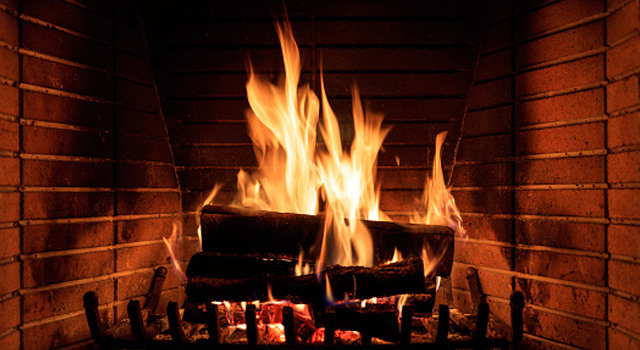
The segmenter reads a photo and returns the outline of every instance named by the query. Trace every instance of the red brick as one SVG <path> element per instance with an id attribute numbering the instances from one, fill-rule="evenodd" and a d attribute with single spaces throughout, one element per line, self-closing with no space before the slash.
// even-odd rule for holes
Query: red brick
<path id="1" fill-rule="evenodd" d="M 517 106 L 517 118 L 516 123 L 520 126 L 550 122 L 557 121 L 579 119 L 598 115 L 605 112 L 604 99 L 604 88 L 586 90 L 552 97 L 521 102 Z"/>
<path id="2" fill-rule="evenodd" d="M 76 99 L 28 91 L 24 91 L 24 114 L 25 118 L 29 119 L 58 122 L 86 126 L 96 127 L 108 130 L 112 128 L 113 118 L 113 109 L 112 105 L 99 103 Z"/>
<path id="3" fill-rule="evenodd" d="M 178 187 L 175 170 L 173 166 L 155 165 L 123 164 L 119 164 L 117 167 L 118 186 L 122 188 L 176 188 Z"/>
<path id="4" fill-rule="evenodd" d="M 482 291 L 487 295 L 508 299 L 510 297 L 512 276 L 508 274 L 494 273 L 496 272 L 479 269 L 478 272 L 479 277 L 482 287 Z M 466 267 L 463 265 L 455 264 L 451 273 L 451 278 L 453 286 L 459 288 L 468 289 L 468 282 L 466 274 Z"/>
<path id="5" fill-rule="evenodd" d="M 626 79 L 610 83 L 607 87 L 607 111 L 611 112 L 626 108 L 640 103 L 640 91 L 638 77 L 639 76 L 635 75 Z"/>
<path id="6" fill-rule="evenodd" d="M 383 190 L 390 189 L 419 189 L 424 188 L 427 172 L 426 170 L 406 169 L 397 169 L 390 168 L 386 169 L 379 169 L 378 172 L 377 180 Z"/>
<path id="7" fill-rule="evenodd" d="M 164 243 L 161 244 L 156 244 L 143 246 L 119 249 L 117 253 L 118 255 L 116 267 L 116 271 L 127 271 L 145 267 L 149 267 L 170 262 L 170 256 Z"/>
<path id="8" fill-rule="evenodd" d="M 20 231 L 18 227 L 12 228 L 0 229 L 0 240 L 4 243 L 0 247 L 0 259 L 15 256 L 20 254 Z"/>
<path id="9" fill-rule="evenodd" d="M 20 297 L 12 297 L 12 298 L 0 301 L 0 312 L 4 315 L 0 319 L 0 332 L 3 332 L 20 324 Z"/>
<path id="10" fill-rule="evenodd" d="M 108 163 L 91 163 L 30 160 L 22 160 L 23 168 L 23 185 L 28 186 L 43 186 L 98 187 L 113 187 L 113 178 L 104 175 L 113 173 L 113 165 Z"/>
<path id="11" fill-rule="evenodd" d="M 638 15 L 638 1 L 631 1 L 625 6 L 613 13 L 607 17 L 607 43 L 611 44 L 625 36 L 631 32 L 640 28 L 640 19 Z"/>
<path id="12" fill-rule="evenodd" d="M 451 73 L 395 73 L 391 74 L 369 73 L 356 74 L 344 73 L 330 73 L 324 74 L 325 87 L 329 98 L 333 96 L 350 96 L 354 82 L 358 87 L 361 94 L 364 98 L 372 96 L 391 97 L 399 96 L 403 97 L 412 96 L 459 96 L 467 93 L 472 75 L 468 72 L 453 72 Z M 309 81 L 303 77 L 302 82 Z"/>
<path id="13" fill-rule="evenodd" d="M 83 303 L 83 298 L 84 294 L 90 291 L 96 291 L 100 305 L 108 304 L 113 301 L 114 289 L 114 283 L 110 279 L 98 282 L 59 288 L 27 294 L 23 296 L 24 302 L 23 321 L 26 323 L 50 317 L 84 310 Z"/>
<path id="14" fill-rule="evenodd" d="M 637 151 L 633 152 L 627 152 L 611 154 L 607 156 L 607 166 L 608 182 L 613 183 L 636 182 L 640 181 L 640 152 Z"/>
<path id="15" fill-rule="evenodd" d="M 4 295 L 16 291 L 20 288 L 20 262 L 9 263 L 0 265 L 0 275 L 4 277 L 0 281 L 0 295 Z"/>
<path id="16" fill-rule="evenodd" d="M 473 190 L 467 191 L 457 191 L 455 190 L 451 192 L 454 195 L 458 209 L 462 212 L 487 213 L 498 214 L 506 214 L 510 213 L 512 200 L 511 197 L 511 191 L 497 190 L 481 190 L 477 191 Z"/>
<path id="17" fill-rule="evenodd" d="M 118 221 L 118 243 L 127 243 L 139 241 L 155 240 L 170 236 L 172 232 L 173 224 L 175 222 L 179 223 L 178 219 L 163 218 L 163 219 L 156 218 L 152 219 L 146 219 L 134 220 Z"/>
<path id="18" fill-rule="evenodd" d="M 435 70 L 467 70 L 472 69 L 472 65 L 475 61 L 474 51 L 470 48 L 404 48 L 400 51 L 396 48 L 318 48 L 318 53 L 322 59 L 322 67 L 324 71 L 348 71 L 361 70 L 365 71 L 378 70 L 401 70 L 405 71 L 414 70 L 420 71 Z M 302 51 L 302 57 L 310 57 L 309 52 Z M 276 58 L 271 62 L 279 62 Z M 236 62 L 242 62 L 241 58 Z M 275 57 L 280 57 L 280 53 Z"/>
<path id="19" fill-rule="evenodd" d="M 603 259 L 589 257 L 569 254 L 543 251 L 535 251 L 516 248 L 516 271 L 527 274 L 554 278 L 569 281 L 601 286 L 605 286 L 605 263 Z"/>
<path id="20" fill-rule="evenodd" d="M 474 32 L 479 28 L 478 24 L 471 21 L 406 21 L 388 19 L 384 21 L 318 21 L 316 25 L 317 31 L 317 43 L 322 44 L 378 44 L 383 43 L 406 44 L 433 44 L 442 43 L 446 44 L 467 43 Z M 434 35 L 437 31 L 438 35 Z"/>
<path id="21" fill-rule="evenodd" d="M 596 291 L 574 287 L 566 286 L 547 282 L 518 278 L 517 281 L 518 290 L 522 291 L 525 297 L 526 302 L 552 309 L 597 319 L 604 319 L 606 316 L 605 304 L 606 294 Z"/>
<path id="22" fill-rule="evenodd" d="M 37 1 L 25 1 L 23 5 L 23 12 L 28 15 L 84 34 L 98 38 L 104 41 L 109 42 L 111 38 L 112 25 L 109 16 L 96 13 L 79 6 L 61 1 L 50 1 L 45 8 Z"/>
<path id="23" fill-rule="evenodd" d="M 640 211 L 637 210 L 640 208 L 640 190 L 636 189 L 609 189 L 608 194 L 609 216 L 613 218 L 619 218 L 636 219 L 640 218 Z"/>
<path id="24" fill-rule="evenodd" d="M 538 245 L 554 247 L 603 252 L 605 245 L 605 229 L 604 225 L 598 224 L 592 224 L 550 221 L 534 220 L 518 220 L 516 223 L 516 239 L 518 243 L 530 245 Z"/>
<path id="25" fill-rule="evenodd" d="M 8 334 L 3 335 L 3 337 L 1 340 L 4 347 L 8 350 L 20 350 L 21 342 L 21 332 L 18 330 L 14 330 L 14 331 Z"/>
<path id="26" fill-rule="evenodd" d="M 521 214 L 546 215 L 604 217 L 605 197 L 604 190 L 594 189 L 588 189 L 586 190 L 521 190 L 516 192 L 516 213 Z"/>
<path id="27" fill-rule="evenodd" d="M 223 99 L 219 100 L 198 100 L 194 101 L 168 100 L 163 102 L 163 110 L 165 119 L 169 120 L 204 121 L 235 120 L 245 120 L 245 111 L 250 108 L 247 99 L 238 99 L 230 100 Z"/>
<path id="28" fill-rule="evenodd" d="M 18 123 L 11 121 L 4 120 L 0 120 L 0 150 L 13 151 L 17 151 L 19 148 L 19 127 Z"/>
<path id="29" fill-rule="evenodd" d="M 516 61 L 519 68 L 528 66 L 564 57 L 582 53 L 591 50 L 597 49 L 602 47 L 604 43 L 604 21 L 597 21 L 551 35 L 527 42 L 518 46 Z"/>
<path id="30" fill-rule="evenodd" d="M 611 328 L 608 333 L 609 345 L 611 349 L 636 349 L 640 348 L 640 339 L 631 335 L 627 333 L 623 333 L 618 330 L 614 328 Z"/>
<path id="31" fill-rule="evenodd" d="M 640 227 L 625 225 L 611 225 L 608 227 L 607 238 L 607 250 L 613 254 L 620 254 L 640 258 Z"/>
<path id="32" fill-rule="evenodd" d="M 146 160 L 160 162 L 171 163 L 173 160 L 171 156 L 169 143 L 168 140 L 159 140 L 127 136 L 118 136 L 116 140 L 118 149 L 118 160 Z"/>
<path id="33" fill-rule="evenodd" d="M 512 155 L 511 148 L 511 135 L 494 135 L 481 137 L 465 138 L 462 139 L 459 146 L 457 158 L 458 161 L 487 161 L 496 159 L 509 157 Z"/>
<path id="34" fill-rule="evenodd" d="M 0 84 L 0 113 L 8 114 L 14 116 L 18 116 L 19 112 L 18 101 L 18 90 L 17 88 L 2 84 Z"/>
<path id="35" fill-rule="evenodd" d="M 629 262 L 611 259 L 608 264 L 608 272 L 609 286 L 614 289 L 620 290 L 620 291 L 632 294 L 636 296 L 640 296 L 640 269 L 636 263 Z"/>
<path id="36" fill-rule="evenodd" d="M 512 252 L 511 248 L 497 246 L 472 242 L 457 242 L 455 251 L 454 260 L 457 262 L 506 270 L 511 270 L 511 266 Z"/>
<path id="37" fill-rule="evenodd" d="M 602 81 L 604 78 L 604 69 L 603 56 L 599 55 L 579 60 L 527 72 L 516 77 L 516 88 L 518 96 L 524 96 L 539 93 L 578 87 Z"/>
<path id="38" fill-rule="evenodd" d="M 511 106 L 505 106 L 503 107 L 493 108 L 471 112 L 468 112 L 464 117 L 464 123 L 462 133 L 466 136 L 479 136 L 485 134 L 492 134 L 508 132 L 511 130 L 512 109 Z"/>
<path id="39" fill-rule="evenodd" d="M 102 157 L 109 158 L 113 155 L 112 139 L 111 135 L 87 132 L 67 130 L 52 129 L 41 127 L 23 126 L 23 145 L 25 152 L 31 153 L 85 156 Z"/>
<path id="40" fill-rule="evenodd" d="M 158 111 L 160 110 L 158 97 L 155 89 L 153 86 L 145 85 L 121 79 L 116 80 L 117 89 L 116 94 L 118 102 L 122 103 L 128 106 L 132 106 L 145 109 L 151 111 Z"/>
<path id="41" fill-rule="evenodd" d="M 20 194 L 16 192 L 0 192 L 0 201 L 3 205 L 3 209 L 0 213 L 0 222 L 5 222 L 16 221 L 20 219 Z"/>
<path id="42" fill-rule="evenodd" d="M 640 37 L 636 36 L 635 38 L 626 41 L 608 50 L 606 54 L 607 76 L 611 77 L 631 71 L 640 66 L 640 47 Z"/>
<path id="43" fill-rule="evenodd" d="M 469 94 L 468 107 L 471 110 L 506 104 L 512 101 L 512 77 L 501 79 L 483 83 L 475 84 L 471 87 Z"/>
<path id="44" fill-rule="evenodd" d="M 384 141 L 387 144 L 402 144 L 425 145 L 432 145 L 438 133 L 447 130 L 448 125 L 428 123 L 392 123 L 384 123 L 383 127 L 390 127 L 391 129 Z M 348 140 L 343 134 L 343 142 L 352 140 Z"/>
<path id="45" fill-rule="evenodd" d="M 75 343 L 84 340 L 89 339 L 91 336 L 86 320 L 86 316 L 84 314 L 51 322 L 39 324 L 24 328 L 22 333 L 23 345 L 23 350 L 29 350 L 52 349 Z M 103 325 L 112 324 L 109 320 L 113 319 L 112 309 L 100 310 Z"/>
<path id="46" fill-rule="evenodd" d="M 485 216 L 463 216 L 463 226 L 466 230 L 467 236 L 470 238 L 488 240 L 492 240 L 504 242 L 512 242 L 512 230 L 513 225 L 511 219 L 490 218 Z"/>
<path id="47" fill-rule="evenodd" d="M 250 144 L 251 142 L 247 132 L 247 128 L 245 124 L 208 124 L 204 125 L 190 124 L 182 125 L 177 129 L 169 130 L 172 140 L 176 144 L 203 143 L 209 143 L 213 144 L 220 143 L 241 143 Z"/>
<path id="48" fill-rule="evenodd" d="M 66 59 L 91 66 L 108 70 L 111 69 L 112 54 L 109 46 L 73 35 L 39 25 L 30 23 L 25 21 L 22 26 L 22 43 L 24 48 L 38 52 Z"/>
<path id="49" fill-rule="evenodd" d="M 511 21 L 502 21 L 497 23 L 488 25 L 484 33 L 483 50 L 487 51 L 496 48 L 505 46 L 511 44 Z"/>
<path id="50" fill-rule="evenodd" d="M 585 124 L 562 127 L 524 131 L 519 132 L 516 136 L 516 152 L 521 155 L 527 154 L 553 153 L 601 149 L 605 147 L 605 132 L 604 123 L 591 123 Z"/>
<path id="51" fill-rule="evenodd" d="M 33 225 L 25 226 L 23 230 L 24 241 L 23 248 L 23 253 L 32 253 L 79 248 L 83 248 L 105 246 L 113 244 L 113 223 L 109 222 L 101 222 L 97 223 L 52 224 L 40 225 Z"/>
<path id="52" fill-rule="evenodd" d="M 420 166 L 425 167 L 430 165 L 432 156 L 434 151 L 432 147 L 421 145 L 416 146 L 412 145 L 383 145 L 383 148 L 378 155 L 378 166 L 391 166 L 393 167 L 398 166 Z"/>
<path id="53" fill-rule="evenodd" d="M 154 271 L 145 271 L 143 272 L 122 276 L 117 279 L 117 300 L 125 300 L 145 296 L 149 292 L 152 279 L 154 275 Z M 168 277 L 172 276 L 172 272 L 170 271 L 167 276 Z M 167 289 L 166 281 L 163 289 Z"/>
<path id="54" fill-rule="evenodd" d="M 627 114 L 616 117 L 610 118 L 607 125 L 607 146 L 611 148 L 616 147 L 639 144 L 640 142 L 640 113 L 633 113 L 631 114 Z"/>
<path id="55" fill-rule="evenodd" d="M 526 13 L 516 20 L 517 26 L 517 36 L 520 38 L 525 38 L 533 34 L 542 32 L 592 16 L 604 11 L 603 3 L 596 1 L 590 1 L 586 2 L 579 0 L 568 0 L 555 3 L 550 3 L 531 12 Z"/>
<path id="56" fill-rule="evenodd" d="M 387 190 L 381 192 L 380 205 L 380 209 L 384 211 L 413 211 L 417 206 L 422 195 L 422 191 L 418 190 L 397 190 L 391 191 Z"/>
<path id="57" fill-rule="evenodd" d="M 454 187 L 478 186 L 483 187 L 488 187 L 506 185 L 512 185 L 512 175 L 513 163 L 490 163 L 488 164 L 456 165 L 454 169 L 453 180 Z"/>
<path id="58" fill-rule="evenodd" d="M 0 186 L 16 186 L 20 184 L 20 161 L 18 158 L 10 157 L 0 157 Z"/>
<path id="59" fill-rule="evenodd" d="M 18 81 L 18 73 L 19 69 L 18 60 L 18 54 L 7 49 L 3 47 L 0 47 L 0 76 L 7 78 L 14 81 Z"/>
<path id="60" fill-rule="evenodd" d="M 539 310 L 529 308 L 525 308 L 524 315 L 524 331 L 528 333 L 586 349 L 602 349 L 606 348 L 606 326 L 587 321 L 567 317 Z"/>
<path id="61" fill-rule="evenodd" d="M 608 308 L 609 321 L 617 325 L 625 328 L 637 333 L 640 332 L 640 303 L 623 298 L 618 297 L 614 295 L 609 295 Z"/>
<path id="62" fill-rule="evenodd" d="M 24 194 L 24 219 L 39 219 L 69 217 L 108 216 L 113 215 L 113 194 L 101 192 L 29 192 Z"/>
<path id="63" fill-rule="evenodd" d="M 16 17 L 4 11 L 0 11 L 0 40 L 4 41 L 13 46 L 17 47 L 19 42 L 18 38 L 19 34 L 18 29 L 18 21 Z"/>
<path id="64" fill-rule="evenodd" d="M 23 262 L 23 270 L 22 279 L 24 288 L 28 288 L 46 285 L 61 282 L 93 277 L 109 274 L 114 272 L 113 252 L 97 252 L 95 253 L 90 253 L 38 259 L 28 259 Z"/>
<path id="65" fill-rule="evenodd" d="M 605 157 L 597 156 L 595 157 L 583 157 L 535 160 L 522 160 L 518 162 L 516 169 L 516 183 L 520 185 L 539 184 L 563 184 L 586 183 L 599 183 L 604 182 L 605 170 Z M 571 172 L 566 170 L 571 168 Z"/>
<path id="66" fill-rule="evenodd" d="M 481 55 L 478 61 L 474 77 L 475 81 L 485 80 L 512 73 L 512 67 L 511 63 L 512 59 L 512 49 L 506 49 L 484 55 Z"/>
<path id="67" fill-rule="evenodd" d="M 180 210 L 180 195 L 176 192 L 117 192 L 118 210 L 118 215 L 143 214 L 176 213 Z"/>
<path id="68" fill-rule="evenodd" d="M 166 127 L 161 115 L 157 113 L 152 113 L 121 107 L 117 108 L 117 123 L 116 127 L 118 131 L 126 131 L 141 134 L 151 138 L 163 139 L 167 137 Z"/>

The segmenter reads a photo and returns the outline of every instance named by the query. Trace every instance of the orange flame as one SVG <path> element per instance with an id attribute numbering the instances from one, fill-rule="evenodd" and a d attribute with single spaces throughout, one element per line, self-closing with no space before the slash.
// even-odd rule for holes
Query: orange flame
<path id="1" fill-rule="evenodd" d="M 172 263 L 174 266 L 174 271 L 178 279 L 182 284 L 186 284 L 187 280 L 186 274 L 184 273 L 182 268 L 177 259 L 175 254 L 175 250 L 177 247 L 177 243 L 181 237 L 181 227 L 178 223 L 174 222 L 172 224 L 172 233 L 168 240 L 164 237 L 162 238 L 166 247 L 171 258 Z"/>

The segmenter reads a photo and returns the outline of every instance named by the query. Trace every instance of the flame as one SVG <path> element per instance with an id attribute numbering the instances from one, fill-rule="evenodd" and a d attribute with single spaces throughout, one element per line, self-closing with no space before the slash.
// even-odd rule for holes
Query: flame
<path id="1" fill-rule="evenodd" d="M 202 251 L 202 236 L 201 217 L 201 213 L 203 208 L 211 203 L 222 187 L 222 184 L 215 184 L 214 187 L 204 201 L 199 211 L 197 211 L 195 216 L 197 225 L 198 227 L 197 232 L 199 244 L 199 251 Z"/>
<path id="2" fill-rule="evenodd" d="M 332 290 L 328 275 L 325 275 L 325 283 L 326 289 L 325 294 L 326 298 L 329 303 L 334 303 L 335 299 L 334 299 Z"/>
<path id="3" fill-rule="evenodd" d="M 454 197 L 446 187 L 444 179 L 441 161 L 441 156 L 442 146 L 446 137 L 447 131 L 438 134 L 436 138 L 436 143 L 435 156 L 433 162 L 432 173 L 431 177 L 427 177 L 421 202 L 421 207 L 422 211 L 416 211 L 413 216 L 411 222 L 413 223 L 450 226 L 459 238 L 466 238 L 466 232 L 462 225 L 462 218 L 456 206 Z"/>
<path id="4" fill-rule="evenodd" d="M 311 269 L 309 264 L 308 263 L 304 263 L 303 257 L 304 253 L 302 249 L 299 254 L 298 261 L 296 264 L 295 269 L 295 275 L 298 276 L 305 275 L 309 274 Z"/>
<path id="5" fill-rule="evenodd" d="M 178 242 L 181 237 L 181 225 L 173 221 L 172 226 L 172 233 L 168 240 L 165 236 L 162 238 L 170 256 L 172 263 L 174 267 L 174 272 L 179 281 L 183 284 L 186 284 L 187 280 L 186 274 L 184 272 L 176 257 L 175 252 Z"/>

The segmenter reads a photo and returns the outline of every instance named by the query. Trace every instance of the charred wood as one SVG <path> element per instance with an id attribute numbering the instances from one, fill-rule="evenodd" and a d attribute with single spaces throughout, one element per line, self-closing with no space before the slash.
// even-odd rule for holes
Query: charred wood
<path id="1" fill-rule="evenodd" d="M 321 215 L 310 215 L 272 212 L 219 206 L 208 206 L 203 209 L 201 221 L 202 227 L 203 250 L 209 252 L 252 255 L 268 258 L 284 258 L 295 259 L 301 250 L 305 251 L 307 259 L 315 260 L 319 252 L 318 242 L 322 242 L 325 216 Z M 392 259 L 394 248 L 402 252 L 404 256 L 421 256 L 423 246 L 428 247 L 432 256 L 443 256 L 435 269 L 435 274 L 445 276 L 450 274 L 453 258 L 454 235 L 452 230 L 445 226 L 406 224 L 390 222 L 364 220 L 364 224 L 370 231 L 375 249 L 374 254 L 374 263 L 379 264 Z"/>
<path id="2" fill-rule="evenodd" d="M 365 299 L 373 297 L 414 293 L 426 293 L 422 259 L 418 258 L 411 258 L 400 262 L 368 268 L 357 266 L 347 266 L 331 265 L 321 272 L 319 276 L 314 275 L 292 276 L 270 276 L 259 278 L 229 279 L 203 277 L 197 276 L 189 279 L 187 286 L 187 294 L 191 303 L 214 301 L 250 301 L 254 300 L 269 301 L 269 288 L 274 298 L 282 300 L 289 300 L 296 303 L 323 303 L 325 296 L 325 282 L 328 278 L 333 296 L 340 301 L 345 295 L 354 298 Z"/>

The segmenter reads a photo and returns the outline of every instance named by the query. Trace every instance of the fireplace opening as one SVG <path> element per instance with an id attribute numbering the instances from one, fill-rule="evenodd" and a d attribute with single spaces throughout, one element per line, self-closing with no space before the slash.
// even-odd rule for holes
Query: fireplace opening
<path id="1" fill-rule="evenodd" d="M 300 81 L 321 97 L 321 71 L 328 99 L 336 115 L 346 150 L 356 134 L 352 118 L 352 85 L 357 84 L 365 108 L 385 116 L 381 127 L 389 127 L 376 163 L 381 209 L 398 226 L 409 222 L 432 169 L 437 133 L 448 132 L 442 151 L 443 177 L 459 208 L 467 238 L 451 236 L 455 246 L 436 294 L 424 293 L 434 324 L 446 304 L 452 326 L 460 315 L 480 315 L 479 301 L 487 302 L 489 335 L 496 323 L 511 327 L 514 291 L 523 293 L 521 348 L 546 349 L 640 348 L 640 214 L 639 13 L 637 0 L 606 1 L 548 0 L 526 1 L 307 1 L 285 3 L 302 59 Z M 140 322 L 145 325 L 150 307 L 185 321 L 185 284 L 175 269 L 176 262 L 188 276 L 189 259 L 202 248 L 198 234 L 207 236 L 206 217 L 224 214 L 203 211 L 203 203 L 217 184 L 214 210 L 228 210 L 235 196 L 238 170 L 255 171 L 259 165 L 246 127 L 248 60 L 255 71 L 276 84 L 284 69 L 274 19 L 283 15 L 283 5 L 280 1 L 170 2 L 0 0 L 0 219 L 0 272 L 0 344 L 7 349 L 87 348 L 95 345 L 87 318 L 93 309 L 104 329 L 115 329 L 140 311 Z M 272 307 L 297 324 L 304 318 L 296 303 Z M 215 256 L 219 264 L 239 262 L 243 246 Z M 299 252 L 295 248 L 290 263 L 279 269 L 295 270 Z M 242 318 L 249 308 L 230 304 Z M 400 328 L 403 314 L 396 309 L 393 316 Z M 410 309 L 418 318 L 419 300 Z M 379 257 L 392 255 L 392 245 Z M 216 309 L 225 313 L 224 299 Z"/>

